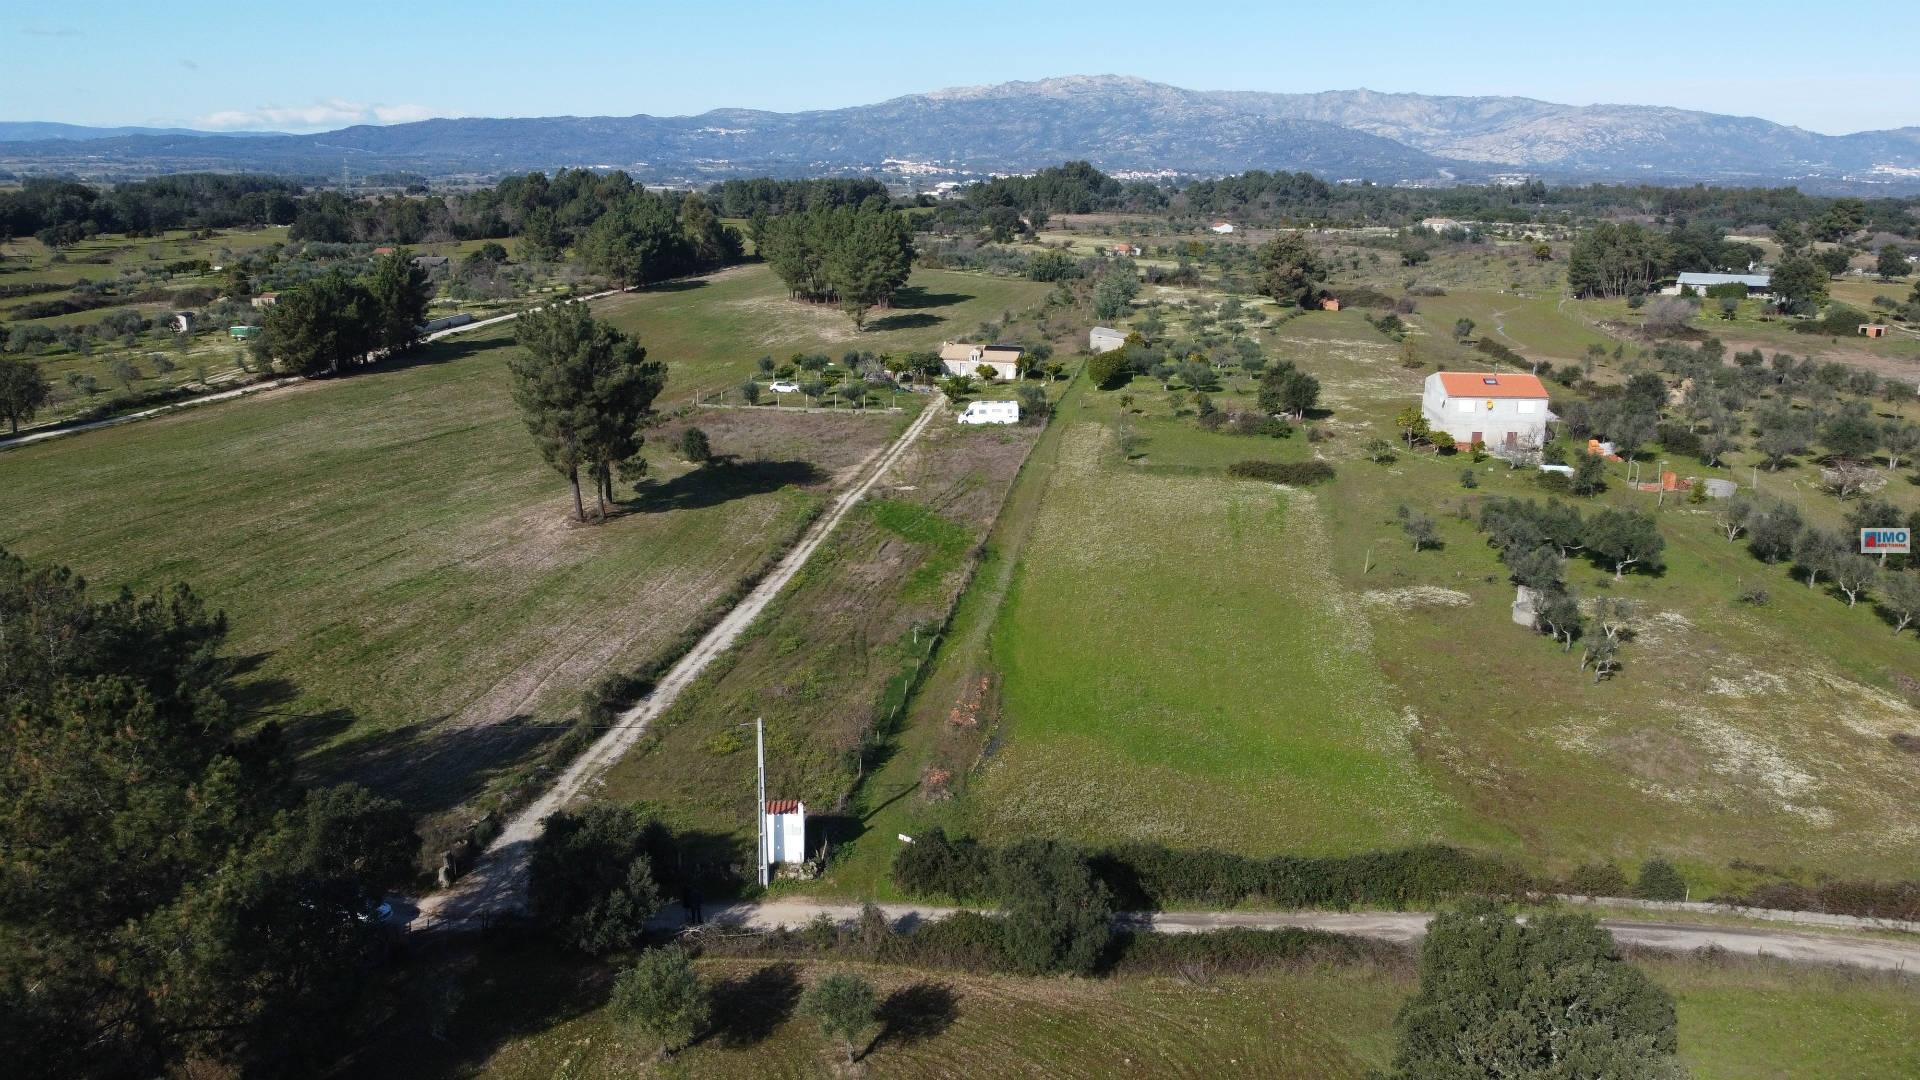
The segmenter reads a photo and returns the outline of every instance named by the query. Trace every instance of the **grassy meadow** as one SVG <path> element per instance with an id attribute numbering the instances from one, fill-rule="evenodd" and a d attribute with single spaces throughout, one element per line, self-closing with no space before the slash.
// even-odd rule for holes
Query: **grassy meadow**
<path id="1" fill-rule="evenodd" d="M 697 965 L 716 997 L 711 1030 L 670 1062 L 659 1063 L 644 1038 L 623 1029 L 604 1006 L 611 974 L 603 967 L 562 960 L 531 944 L 501 946 L 455 962 L 439 979 L 441 1007 L 399 1009 L 382 1038 L 351 1064 L 356 1076 L 530 1078 L 619 1075 L 828 1077 L 846 1075 L 843 1057 L 794 1006 L 804 987 L 833 972 L 854 970 L 875 984 L 885 1019 L 870 1034 L 859 1071 L 886 1077 L 1193 1076 L 1243 1075 L 1282 1078 L 1360 1078 L 1391 1063 L 1393 1015 L 1416 987 L 1410 964 L 1363 962 L 1296 967 L 1190 981 L 1163 975 L 1056 980 L 918 970 L 826 959 L 766 960 L 712 957 Z M 1920 1060 L 1909 1034 L 1920 1020 L 1920 997 L 1900 978 L 1792 968 L 1772 962 L 1643 957 L 1639 964 L 1677 999 L 1681 1059 L 1698 1080 L 1782 1080 L 1833 1076 L 1838 1062 L 1860 1080 L 1912 1076 Z M 435 1013 L 444 1039 L 430 1038 L 423 1014 Z"/>
<path id="2" fill-rule="evenodd" d="M 1547 498 L 1530 472 L 1419 453 L 1376 465 L 1362 451 L 1371 438 L 1394 438 L 1393 415 L 1418 398 L 1421 379 L 1436 366 L 1481 367 L 1450 336 L 1454 318 L 1473 317 L 1484 335 L 1502 325 L 1530 355 L 1578 357 L 1604 330 L 1550 295 L 1511 298 L 1461 269 L 1479 288 L 1421 300 L 1412 322 L 1418 370 L 1356 310 L 1255 321 L 1269 356 L 1291 359 L 1323 382 L 1322 443 L 1201 431 L 1191 408 L 1143 376 L 1118 393 L 1075 386 L 1054 426 L 1010 502 L 1013 557 L 1000 601 L 963 600 L 958 623 L 985 626 L 970 648 L 944 647 L 893 761 L 865 797 L 876 804 L 907 788 L 952 737 L 945 720 L 958 708 L 986 717 L 953 801 L 892 800 L 822 889 L 882 894 L 895 834 L 938 825 L 994 839 L 1031 834 L 1217 847 L 1250 853 L 1349 851 L 1434 839 L 1508 853 L 1543 874 L 1602 859 L 1630 867 L 1656 853 L 1677 861 L 1699 897 L 1767 875 L 1912 877 L 1920 821 L 1920 775 L 1896 736 L 1920 733 L 1920 705 L 1900 681 L 1920 668 L 1913 631 L 1896 637 L 1872 609 L 1807 586 L 1717 533 L 1711 508 L 1629 490 L 1620 464 L 1597 504 L 1654 511 L 1667 546 L 1664 571 L 1626 576 L 1575 559 L 1566 576 L 1582 596 L 1626 595 L 1640 607 L 1622 672 L 1598 684 L 1552 641 L 1511 623 L 1507 572 L 1469 520 L 1482 500 L 1503 495 Z M 1303 491 L 1226 478 L 1225 465 L 1247 458 L 1298 460 L 1316 455 L 1336 465 L 1335 482 Z M 1845 507 L 1815 489 L 1812 466 L 1758 473 L 1761 492 L 1797 502 L 1812 521 L 1838 526 Z M 1402 503 L 1439 520 L 1443 546 L 1413 553 L 1393 515 Z M 1183 301 L 1216 302 L 1204 291 L 1155 289 L 1145 293 L 1179 335 Z M 1674 460 L 1681 474 L 1752 480 L 1751 454 L 1734 454 L 1720 471 Z M 1230 373 L 1212 400 L 1223 409 L 1251 406 L 1252 380 Z M 1910 509 L 1920 505 L 1920 486 L 1897 478 L 1881 494 Z M 1603 382 L 1625 378 L 1611 358 L 1594 375 Z M 1737 601 L 1753 587 L 1767 592 L 1762 606 Z"/>
<path id="3" fill-rule="evenodd" d="M 573 526 L 567 485 L 540 460 L 508 396 L 510 326 L 435 342 L 393 367 L 0 453 L 0 545 L 31 559 L 68 563 L 103 588 L 149 588 L 184 580 L 229 614 L 257 707 L 286 723 L 315 775 L 361 779 L 427 813 L 450 810 L 519 779 L 594 677 L 648 666 L 801 529 L 847 472 L 898 434 L 909 414 L 825 415 L 786 410 L 700 410 L 695 420 L 740 467 L 697 469 L 676 459 L 669 430 L 653 437 L 649 488 L 602 527 Z M 705 389 L 738 384 L 765 349 L 825 349 L 843 339 L 844 316 L 788 304 L 765 269 L 753 266 L 709 286 L 622 295 L 595 309 L 634 334 L 670 368 L 663 408 L 684 406 Z M 937 342 L 950 326 L 972 326 L 1025 298 L 1019 284 L 953 274 L 927 274 L 912 324 L 863 335 L 862 348 Z"/>

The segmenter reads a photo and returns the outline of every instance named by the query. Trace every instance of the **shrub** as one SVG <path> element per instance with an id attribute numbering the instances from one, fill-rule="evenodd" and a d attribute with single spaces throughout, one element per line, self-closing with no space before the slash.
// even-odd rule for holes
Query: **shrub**
<path id="1" fill-rule="evenodd" d="M 1473 469 L 1469 468 L 1462 471 L 1460 475 L 1460 483 L 1463 488 L 1470 489 L 1477 488 L 1478 484 L 1476 473 Z"/>
<path id="2" fill-rule="evenodd" d="M 1076 849 L 1050 840 L 1020 840 L 999 851 L 994 861 L 993 891 L 1007 906 L 1003 932 L 1003 954 L 1016 971 L 1031 974 L 1061 972 L 1084 975 L 1091 973 L 1111 934 L 1112 900 L 1108 888 L 1094 876 L 1083 853 Z"/>
<path id="3" fill-rule="evenodd" d="M 615 981 L 609 1002 L 614 1013 L 636 1030 L 659 1044 L 659 1055 L 664 1058 L 692 1042 L 706 1025 L 710 1010 L 708 994 L 692 967 L 689 955 L 677 945 L 645 951 L 634 966 L 623 971 Z"/>
<path id="4" fill-rule="evenodd" d="M 1086 865 L 1107 889 L 1115 906 L 1128 910 L 1157 908 L 1182 902 L 1226 907 L 1255 897 L 1273 907 L 1345 907 L 1360 903 L 1403 908 L 1468 893 L 1514 895 L 1530 887 L 1530 879 L 1505 862 L 1449 847 L 1432 845 L 1338 857 L 1250 857 L 1208 850 L 1179 850 L 1136 842 L 1088 855 Z M 951 841 L 937 830 L 903 848 L 894 861 L 893 880 L 904 892 L 987 902 L 1005 899 L 1002 890 L 1009 887 L 1000 855 L 969 840 Z"/>
<path id="5" fill-rule="evenodd" d="M 1227 473 L 1232 477 L 1258 480 L 1295 486 L 1309 486 L 1330 481 L 1334 478 L 1335 472 L 1332 466 L 1324 461 L 1316 460 L 1304 462 L 1278 462 L 1247 460 L 1228 465 Z"/>
<path id="6" fill-rule="evenodd" d="M 689 427 L 683 431 L 678 440 L 678 449 L 683 459 L 695 463 L 704 463 L 713 458 L 709 438 L 703 430 L 697 427 Z"/>
<path id="7" fill-rule="evenodd" d="M 1589 915 L 1552 913 L 1522 923 L 1490 904 L 1478 903 L 1436 917 L 1421 950 L 1419 991 L 1401 1009 L 1395 1023 L 1398 1040 L 1391 1076 L 1395 1080 L 1480 1076 L 1600 1076 L 1634 1080 L 1664 1080 L 1687 1075 L 1677 1058 L 1677 1017 L 1672 997 L 1620 954 L 1610 934 Z"/>
<path id="8" fill-rule="evenodd" d="M 1087 361 L 1086 369 L 1089 380 L 1097 387 L 1104 390 L 1112 390 L 1124 385 L 1131 379 L 1132 371 L 1125 354 L 1128 350 L 1118 349 L 1095 355 Z"/>
<path id="9" fill-rule="evenodd" d="M 1685 899 L 1688 891 L 1684 880 L 1672 864 L 1657 856 L 1648 859 L 1642 864 L 1634 892 L 1635 896 L 1642 899 L 1664 901 L 1677 901 Z"/>
<path id="10" fill-rule="evenodd" d="M 540 837 L 534 842 L 529 869 L 530 902 L 534 918 L 566 945 L 593 955 L 633 946 L 641 939 L 648 919 L 660 908 L 661 896 L 653 875 L 649 850 L 665 847 L 665 831 L 630 808 L 597 802 L 576 813 L 563 811 L 549 818 Z"/>
<path id="11" fill-rule="evenodd" d="M 1584 864 L 1574 870 L 1562 884 L 1561 891 L 1571 894 L 1595 897 L 1622 897 L 1628 894 L 1629 884 L 1623 872 L 1612 862 Z"/>

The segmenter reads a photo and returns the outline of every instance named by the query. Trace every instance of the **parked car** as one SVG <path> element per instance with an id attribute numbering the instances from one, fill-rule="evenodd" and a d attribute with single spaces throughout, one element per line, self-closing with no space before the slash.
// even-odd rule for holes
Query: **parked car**
<path id="1" fill-rule="evenodd" d="M 770 387 L 771 391 L 777 394 L 798 392 L 800 388 L 797 383 L 785 380 L 780 380 L 772 383 Z"/>

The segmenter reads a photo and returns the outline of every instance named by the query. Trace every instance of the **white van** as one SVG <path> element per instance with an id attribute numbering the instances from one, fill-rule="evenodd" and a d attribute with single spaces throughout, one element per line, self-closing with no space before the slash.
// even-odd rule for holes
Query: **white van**
<path id="1" fill-rule="evenodd" d="M 1010 425 L 1018 423 L 1020 418 L 1019 404 L 1014 401 L 975 401 L 968 404 L 957 419 L 959 424 L 995 424 Z"/>

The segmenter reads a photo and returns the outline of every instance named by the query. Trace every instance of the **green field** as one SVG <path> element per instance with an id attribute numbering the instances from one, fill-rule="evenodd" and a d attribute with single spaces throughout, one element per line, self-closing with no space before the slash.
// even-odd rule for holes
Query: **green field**
<path id="1" fill-rule="evenodd" d="M 0 453 L 0 544 L 27 557 L 68 563 L 103 586 L 147 588 L 184 579 L 228 612 L 262 714 L 283 719 L 316 775 L 361 778 L 427 812 L 450 810 L 510 781 L 552 736 L 586 684 L 605 671 L 644 668 L 795 533 L 841 473 L 895 436 L 903 414 L 826 415 L 774 409 L 705 411 L 698 417 L 720 454 L 813 467 L 798 485 L 788 471 L 694 472 L 666 448 L 673 431 L 655 433 L 652 495 L 603 527 L 571 526 L 566 484 L 540 461 L 507 395 L 507 327 L 428 345 L 400 366 Z M 764 268 L 750 267 L 703 286 L 619 296 L 596 309 L 634 334 L 670 367 L 665 407 L 744 378 L 763 349 L 826 349 L 842 340 L 843 316 L 787 304 Z M 878 330 L 858 342 L 891 349 L 937 341 L 948 328 L 994 317 L 1041 287 L 954 274 L 926 274 L 913 327 Z"/>
<path id="2" fill-rule="evenodd" d="M 1628 595 L 1642 608 L 1623 672 L 1598 685 L 1550 641 L 1510 622 L 1506 570 L 1459 510 L 1500 494 L 1542 497 L 1531 476 L 1488 461 L 1471 493 L 1458 483 L 1465 459 L 1414 455 L 1376 466 L 1360 452 L 1418 392 L 1425 371 L 1402 367 L 1399 348 L 1350 311 L 1291 319 L 1265 337 L 1271 354 L 1291 358 L 1323 381 L 1325 443 L 1201 432 L 1188 405 L 1178 417 L 1158 384 L 1136 378 L 1124 418 L 1115 393 L 1077 389 L 1061 413 L 1057 462 L 1021 482 L 1045 487 L 982 655 L 943 654 L 903 744 L 913 762 L 889 767 L 889 792 L 935 755 L 940 720 L 985 676 L 996 721 L 957 801 L 936 805 L 901 799 L 846 858 L 828 890 L 880 889 L 894 834 L 939 825 L 992 838 L 1047 834 L 1100 842 L 1139 839 L 1257 853 L 1359 850 L 1430 838 L 1509 853 L 1546 874 L 1599 858 L 1630 866 L 1657 852 L 1679 861 L 1699 895 L 1749 881 L 1754 864 L 1792 876 L 1911 876 L 1920 820 L 1920 775 L 1892 735 L 1920 732 L 1920 710 L 1897 681 L 1920 668 L 1913 632 L 1896 638 L 1866 603 L 1854 608 L 1763 564 L 1716 533 L 1709 509 L 1627 490 L 1618 471 L 1602 503 L 1658 510 L 1668 569 L 1612 582 L 1610 573 L 1575 560 L 1567 578 L 1584 596 Z M 1297 493 L 1223 477 L 1223 466 L 1239 458 L 1296 458 L 1326 456 L 1341 473 L 1332 485 Z M 1813 519 L 1837 525 L 1842 508 L 1812 490 L 1802 470 L 1759 475 L 1763 492 L 1799 501 Z M 1402 502 L 1440 519 L 1444 548 L 1412 553 L 1392 514 Z M 1676 461 L 1686 475 L 1753 476 L 1740 455 L 1718 473 Z M 1213 397 L 1222 408 L 1249 404 L 1244 376 Z M 1908 508 L 1920 506 L 1920 488 L 1900 481 L 1883 493 Z M 1734 602 L 1749 585 L 1769 591 L 1764 607 Z"/>
<path id="3" fill-rule="evenodd" d="M 803 799 L 818 817 L 837 808 L 859 777 L 859 751 L 870 730 L 890 725 L 970 569 L 972 551 L 996 513 L 1038 430 L 961 427 L 942 416 L 888 475 L 884 488 L 845 521 L 731 651 L 704 674 L 655 724 L 648 737 L 607 776 L 603 795 L 619 801 L 642 800 L 678 828 L 752 843 L 751 791 L 754 761 L 750 720 L 765 720 L 770 797 Z M 837 834 L 853 828 L 852 818 L 832 818 Z"/>
<path id="4" fill-rule="evenodd" d="M 621 1028 L 603 1007 L 609 976 L 603 968 L 563 962 L 526 946 L 489 949 L 462 967 L 443 1041 L 428 1036 L 416 1011 L 395 1022 L 382 1040 L 351 1063 L 356 1076 L 531 1078 L 631 1075 L 812 1077 L 846 1074 L 813 1022 L 792 1012 L 800 988 L 831 972 L 852 969 L 872 980 L 891 1017 L 864 1055 L 863 1072 L 876 1076 L 1255 1076 L 1285 1078 L 1359 1078 L 1391 1063 L 1393 1016 L 1415 984 L 1406 968 L 1356 962 L 1187 981 L 1165 976 L 1120 976 L 1104 979 L 1038 979 L 925 971 L 824 960 L 777 961 L 710 958 L 698 966 L 717 997 L 713 1030 L 667 1065 L 652 1060 L 653 1047 Z M 1920 1062 L 1911 1034 L 1920 1019 L 1920 1001 L 1907 981 L 1747 962 L 1660 958 L 1639 961 L 1677 999 L 1681 1058 L 1698 1080 L 1787 1080 L 1844 1075 L 1869 1080 L 1913 1076 Z"/>

